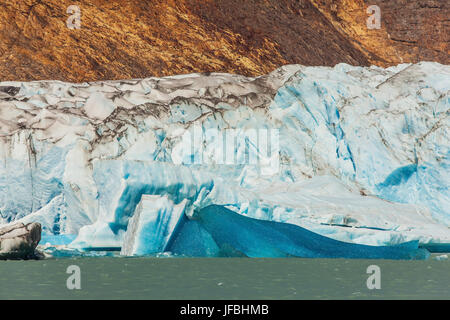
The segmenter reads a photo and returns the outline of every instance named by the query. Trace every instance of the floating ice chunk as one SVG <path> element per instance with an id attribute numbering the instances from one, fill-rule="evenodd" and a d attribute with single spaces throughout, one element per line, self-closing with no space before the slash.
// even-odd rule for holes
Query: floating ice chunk
<path id="1" fill-rule="evenodd" d="M 444 254 L 445 255 L 441 255 L 434 257 L 435 260 L 440 261 L 448 260 L 448 255 Z"/>
<path id="2" fill-rule="evenodd" d="M 166 251 L 166 247 L 184 212 L 187 199 L 176 205 L 167 196 L 147 195 L 143 195 L 135 211 L 133 216 L 129 221 L 122 248 L 121 254 L 126 255 L 142 255 L 156 253 L 160 253 Z"/>

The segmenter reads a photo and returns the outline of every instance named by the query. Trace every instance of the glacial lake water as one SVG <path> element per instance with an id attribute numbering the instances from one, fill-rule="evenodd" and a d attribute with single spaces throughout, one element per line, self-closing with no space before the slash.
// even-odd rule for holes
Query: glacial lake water
<path id="1" fill-rule="evenodd" d="M 63 258 L 34 261 L 0 261 L 0 299 L 194 299 L 371 299 L 450 299 L 450 260 L 437 261 L 433 258 L 425 261 L 358 260 L 338 259 L 259 259 L 237 258 L 168 258 L 78 257 L 76 258 Z M 79 266 L 81 274 L 81 290 L 67 290 L 66 282 L 70 274 L 65 273 L 70 265 Z M 368 290 L 366 282 L 369 276 L 366 269 L 371 265 L 380 266 L 381 276 L 381 289 Z"/>

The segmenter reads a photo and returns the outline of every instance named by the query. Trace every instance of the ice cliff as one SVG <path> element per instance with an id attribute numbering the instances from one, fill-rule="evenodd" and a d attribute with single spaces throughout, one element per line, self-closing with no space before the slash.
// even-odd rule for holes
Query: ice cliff
<path id="1" fill-rule="evenodd" d="M 384 69 L 377 67 L 364 68 L 340 64 L 333 68 L 288 65 L 258 79 L 226 74 L 194 74 L 169 77 L 73 84 L 56 81 L 0 82 L 0 224 L 40 222 L 45 235 L 78 235 L 70 245 L 77 248 L 121 248 L 124 255 L 170 250 L 176 238 L 191 229 L 207 239 L 211 234 L 199 232 L 194 225 L 179 229 L 183 221 L 195 221 L 204 208 L 217 204 L 245 217 L 292 224 L 337 240 L 368 245 L 392 245 L 417 240 L 421 244 L 450 242 L 449 143 L 450 66 L 427 62 Z M 209 246 L 201 252 L 214 252 L 215 248 Z"/>

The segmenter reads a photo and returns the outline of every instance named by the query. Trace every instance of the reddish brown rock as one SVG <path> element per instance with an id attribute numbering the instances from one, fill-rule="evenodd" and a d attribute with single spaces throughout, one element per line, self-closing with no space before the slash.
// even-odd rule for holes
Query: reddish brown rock
<path id="1" fill-rule="evenodd" d="M 427 60 L 449 64 L 449 2 L 437 0 L 370 0 L 201 0 L 79 0 L 10 0 L 0 2 L 0 80 L 32 80 L 53 79 L 76 82 L 113 79 L 138 78 L 198 72 L 228 72 L 252 76 L 265 74 L 284 64 L 326 65 L 331 66 L 341 62 L 357 65 L 377 65 L 384 66 Z M 366 27 L 367 5 L 378 4 L 382 11 L 382 29 L 370 30 Z M 67 26 L 67 8 L 75 3 L 81 10 L 81 29 L 70 30 Z"/>
<path id="2" fill-rule="evenodd" d="M 450 12 L 450 2 L 439 0 L 369 0 L 312 0 L 316 7 L 332 22 L 334 27 L 352 41 L 359 50 L 364 53 L 371 63 L 382 66 L 388 66 L 400 63 L 415 63 L 421 61 L 435 61 L 445 64 L 450 64 L 450 23 L 448 19 Z M 381 29 L 368 29 L 366 23 L 368 15 L 366 10 L 369 5 L 377 5 L 381 11 Z"/>

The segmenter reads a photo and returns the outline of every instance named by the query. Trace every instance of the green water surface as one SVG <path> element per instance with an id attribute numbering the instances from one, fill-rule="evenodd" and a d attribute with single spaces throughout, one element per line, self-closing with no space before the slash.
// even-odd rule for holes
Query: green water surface
<path id="1" fill-rule="evenodd" d="M 0 299 L 250 299 L 254 300 L 265 299 L 450 299 L 450 260 L 438 261 L 431 259 L 424 261 L 357 260 L 337 259 L 258 259 L 236 258 L 133 258 L 102 257 L 92 258 L 91 257 L 51 259 L 36 261 L 0 261 Z M 65 284 L 69 276 L 66 272 L 69 265 L 78 265 L 81 271 L 81 290 L 69 290 Z M 381 272 L 381 289 L 368 290 L 366 282 L 369 276 L 366 272 L 369 265 L 379 265 Z"/>

